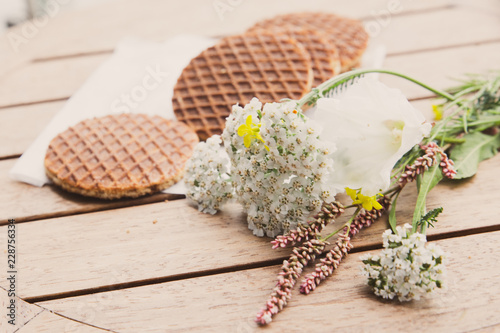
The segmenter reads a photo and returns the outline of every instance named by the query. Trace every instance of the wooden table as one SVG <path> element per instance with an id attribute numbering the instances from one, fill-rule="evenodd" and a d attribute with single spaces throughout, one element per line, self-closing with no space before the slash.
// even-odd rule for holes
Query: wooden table
<path id="1" fill-rule="evenodd" d="M 355 248 L 332 278 L 307 297 L 296 292 L 288 307 L 268 327 L 258 328 L 253 320 L 272 290 L 279 267 L 289 250 L 270 250 L 269 239 L 253 237 L 238 205 L 231 205 L 215 216 L 201 214 L 181 196 L 159 194 L 139 199 L 105 202 L 68 194 L 52 186 L 38 188 L 8 179 L 8 170 L 52 117 L 95 69 L 109 57 L 119 40 L 128 35 L 159 41 L 183 32 L 215 36 L 239 33 L 264 16 L 299 10 L 324 10 L 362 19 L 370 29 L 373 41 L 386 45 L 388 52 L 384 67 L 411 75 L 441 89 L 454 84 L 451 78 L 467 73 L 483 73 L 490 69 L 500 69 L 500 3 L 496 0 L 432 0 L 294 1 L 240 0 L 194 1 L 126 0 L 72 13 L 56 13 L 29 36 L 16 53 L 5 35 L 0 42 L 0 220 L 1 259 L 0 280 L 2 307 L 0 332 L 13 332 L 14 328 L 6 324 L 7 288 L 7 218 L 16 218 L 18 243 L 17 332 L 126 332 L 207 331 L 227 332 L 282 331 L 352 332 L 393 331 L 500 331 L 500 261 L 497 256 L 500 245 L 500 195 L 500 155 L 482 163 L 476 176 L 468 180 L 440 184 L 429 196 L 428 207 L 444 206 L 444 212 L 434 229 L 429 230 L 429 239 L 441 245 L 448 254 L 448 289 L 431 299 L 403 304 L 382 301 L 371 294 L 359 274 L 359 257 L 367 251 L 377 251 L 381 246 L 381 232 L 387 227 L 384 218 L 354 238 Z M 383 76 L 384 83 L 402 89 L 415 106 L 431 117 L 432 94 L 399 79 Z M 401 223 L 408 222 L 416 195 L 413 188 L 407 188 L 400 200 L 398 215 Z M 220 4 L 225 11 L 220 15 L 214 8 Z M 20 34 L 26 25 L 11 30 Z"/>

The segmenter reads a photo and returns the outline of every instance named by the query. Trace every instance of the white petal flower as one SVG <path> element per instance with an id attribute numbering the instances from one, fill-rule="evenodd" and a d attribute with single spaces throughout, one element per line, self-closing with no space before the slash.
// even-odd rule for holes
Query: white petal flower
<path id="1" fill-rule="evenodd" d="M 321 135 L 322 140 L 335 142 L 338 150 L 332 155 L 335 162 L 335 172 L 330 180 L 339 188 L 363 188 L 364 195 L 373 195 L 387 188 L 390 183 L 390 173 L 396 162 L 409 150 L 423 139 L 430 131 L 431 125 L 426 123 L 423 115 L 413 107 L 399 90 L 390 88 L 379 82 L 369 78 L 363 78 L 335 98 L 322 98 L 318 100 L 316 110 L 312 116 L 323 124 L 327 124 L 326 129 Z"/>
<path id="2" fill-rule="evenodd" d="M 227 202 L 233 195 L 233 191 L 231 183 L 229 180 L 229 159 L 226 153 L 220 146 L 221 141 L 220 136 L 214 135 L 205 142 L 198 143 L 193 152 L 193 154 L 186 164 L 184 179 L 187 189 L 187 197 L 197 203 L 200 211 L 206 213 L 215 214 L 225 202 Z"/>
<path id="3" fill-rule="evenodd" d="M 444 274 L 443 255 L 441 250 L 437 247 L 433 245 L 425 246 L 425 236 L 417 233 L 411 234 L 411 226 L 407 224 L 403 227 L 397 227 L 397 235 L 392 235 L 400 239 L 403 244 L 399 245 L 394 243 L 390 244 L 388 239 L 391 235 L 386 232 L 384 232 L 384 247 L 379 256 L 373 255 L 368 255 L 361 257 L 364 264 L 365 275 L 368 279 L 368 285 L 371 286 L 375 294 L 384 298 L 392 298 L 397 297 L 399 301 L 409 301 L 413 299 L 417 300 L 436 289 L 443 287 Z M 377 274 L 373 274 L 373 270 L 377 270 Z"/>

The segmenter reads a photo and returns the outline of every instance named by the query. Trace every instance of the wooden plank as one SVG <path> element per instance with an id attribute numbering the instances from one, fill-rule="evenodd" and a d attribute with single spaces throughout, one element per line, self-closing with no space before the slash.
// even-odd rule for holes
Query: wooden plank
<path id="1" fill-rule="evenodd" d="M 75 321 L 61 316 L 45 310 L 30 321 L 23 327 L 15 332 L 22 333 L 42 333 L 63 332 L 86 333 L 98 333 L 109 332 L 109 330 L 103 329 Z"/>
<path id="2" fill-rule="evenodd" d="M 432 86 L 438 89 L 445 89 L 454 86 L 460 83 L 455 79 L 463 79 L 465 75 L 470 73 L 485 74 L 489 71 L 500 69 L 500 42 L 494 42 L 469 46 L 459 47 L 405 55 L 393 56 L 387 58 L 384 64 L 384 68 L 401 72 Z M 397 87 L 403 91 L 408 98 L 422 98 L 429 95 L 429 92 L 418 86 L 402 79 L 386 75 L 381 75 L 381 81 L 392 87 Z"/>
<path id="3" fill-rule="evenodd" d="M 26 302 L 15 296 L 13 297 L 10 296 L 8 290 L 11 288 L 4 289 L 0 287 L 0 301 L 2 312 L 0 316 L 0 331 L 9 333 L 17 331 L 42 312 L 45 310 L 37 305 L 30 304 Z M 11 299 L 15 301 L 15 306 L 17 307 L 14 314 L 15 318 L 8 317 L 7 314 L 11 312 L 8 308 L 11 303 Z M 13 325 L 7 321 L 14 320 L 14 325 Z"/>
<path id="4" fill-rule="evenodd" d="M 364 284 L 364 279 L 359 276 L 360 256 L 365 253 L 352 254 L 344 260 L 335 274 L 310 295 L 300 295 L 297 290 L 287 308 L 275 317 L 274 323 L 265 328 L 267 332 L 300 331 L 371 332 L 375 326 L 377 331 L 403 332 L 426 331 L 438 332 L 447 331 L 462 332 L 488 328 L 493 331 L 500 329 L 500 320 L 497 310 L 500 305 L 500 262 L 494 257 L 500 237 L 500 232 L 483 234 L 436 241 L 447 253 L 447 277 L 448 289 L 439 291 L 437 295 L 429 299 L 406 303 L 383 301 L 372 294 Z M 146 331 L 151 332 L 183 332 L 187 331 L 206 332 L 259 332 L 257 325 L 253 322 L 254 316 L 264 303 L 274 284 L 278 266 L 268 267 L 171 282 L 39 303 L 58 313 L 93 324 L 122 332 Z"/>
<path id="5" fill-rule="evenodd" d="M 60 101 L 56 102 L 42 103 L 32 105 L 7 108 L 0 111 L 0 121 L 3 125 L 0 134 L 0 158 L 12 156 L 18 156 L 22 154 L 49 122 L 54 115 L 61 109 L 66 101 Z"/>
<path id="6" fill-rule="evenodd" d="M 69 319 L 54 313 L 37 305 L 31 304 L 24 301 L 18 297 L 10 298 L 6 289 L 0 288 L 0 301 L 2 309 L 2 314 L 0 317 L 0 331 L 7 333 L 20 332 L 25 333 L 34 332 L 38 333 L 47 332 L 83 332 L 95 333 L 108 331 Z M 14 325 L 7 323 L 11 318 L 6 316 L 6 308 L 10 305 L 11 299 L 15 299 L 16 310 L 15 314 Z"/>
<path id="7" fill-rule="evenodd" d="M 67 99 L 83 84 L 89 75 L 111 55 L 109 53 L 104 55 L 89 55 L 84 57 L 66 58 L 55 61 L 31 63 L 1 77 L 0 78 L 0 88 L 2 91 L 0 98 L 0 106 L 5 106 L 29 104 L 40 102 Z"/>
<path id="8" fill-rule="evenodd" d="M 500 22 L 499 18 L 500 12 L 500 2 L 490 3 L 487 10 L 477 6 L 481 1 L 474 2 L 470 1 L 465 2 L 459 1 L 456 7 L 399 17 L 390 18 L 385 21 L 380 17 L 374 21 L 379 24 L 366 23 L 368 28 L 372 29 L 374 36 L 373 41 L 387 46 L 388 54 L 409 53 L 430 49 L 438 49 L 461 45 L 475 44 L 486 41 L 500 40 Z M 470 29 L 469 22 L 478 26 Z M 467 28 L 464 30 L 464 22 L 467 22 Z"/>
<path id="9" fill-rule="evenodd" d="M 0 187 L 3 189 L 0 193 L 0 209 L 4 215 L 0 217 L 0 224 L 6 224 L 8 218 L 14 218 L 19 222 L 30 220 L 47 218 L 57 216 L 63 216 L 107 209 L 112 209 L 155 202 L 160 202 L 166 200 L 173 200 L 184 197 L 183 195 L 177 195 L 160 193 L 136 199 L 123 199 L 111 201 L 100 200 L 69 193 L 58 188 L 52 185 L 47 185 L 43 187 L 37 187 L 16 181 L 9 178 L 8 173 L 11 168 L 15 163 L 14 159 L 0 161 Z"/>
<path id="10" fill-rule="evenodd" d="M 19 255 L 22 259 L 19 269 L 25 278 L 19 282 L 22 297 L 36 298 L 97 288 L 104 289 L 127 283 L 141 284 L 150 281 L 166 280 L 209 273 L 213 270 L 222 271 L 248 265 L 262 265 L 287 255 L 287 250 L 271 250 L 268 238 L 259 238 L 252 236 L 240 207 L 236 204 L 226 207 L 223 212 L 214 216 L 200 213 L 185 200 L 178 200 L 165 203 L 160 203 L 18 224 L 18 233 L 22 236 Z M 500 163 L 500 154 L 482 164 L 477 175 L 470 180 L 439 185 L 429 194 L 428 207 L 444 206 L 444 212 L 440 217 L 436 228 L 429 230 L 429 236 L 441 238 L 451 233 L 462 234 L 499 229 L 500 206 L 491 204 L 485 209 L 484 202 L 493 203 L 500 201 L 500 178 L 496 176 Z M 353 242 L 358 249 L 379 247 L 381 243 L 381 233 L 387 227 L 383 220 L 358 235 Z M 397 217 L 400 223 L 409 222 L 416 197 L 413 187 L 409 186 L 398 201 Z M 340 219 L 326 231 L 337 229 L 344 220 Z M 0 237 L 6 237 L 6 225 L 0 228 Z M 0 273 L 0 286 L 5 285 L 5 280 Z"/>
<path id="11" fill-rule="evenodd" d="M 319 0 L 312 2 L 305 2 L 298 0 L 282 0 L 269 2 L 265 0 L 243 1 L 211 1 L 195 0 L 178 2 L 155 0 L 144 1 L 130 0 L 120 2 L 119 6 L 112 2 L 86 9 L 77 12 L 61 13 L 57 4 L 51 11 L 50 19 L 34 25 L 30 22 L 12 28 L 9 35 L 0 36 L 0 71 L 14 68 L 20 64 L 31 60 L 112 50 L 123 36 L 133 36 L 160 41 L 180 33 L 193 33 L 213 36 L 241 32 L 262 16 L 272 16 L 279 13 L 294 11 L 333 11 L 339 14 L 354 17 L 378 17 L 384 11 L 388 10 L 388 0 L 376 0 L 366 1 L 362 4 L 337 0 Z M 451 5 L 451 0 L 426 0 L 422 1 L 400 0 L 397 15 L 423 10 L 427 11 Z M 221 10 L 217 11 L 214 7 L 222 4 Z"/>
<path id="12" fill-rule="evenodd" d="M 474 42 L 489 41 L 495 38 L 500 41 L 500 21 L 493 15 L 479 11 L 472 11 L 462 7 L 458 7 L 434 12 L 392 17 L 388 25 L 382 28 L 380 35 L 374 38 L 374 42 L 378 41 L 387 46 L 388 52 L 407 52 L 418 49 L 426 49 Z M 0 107 L 65 98 L 69 97 L 84 83 L 86 79 L 110 54 L 98 54 L 31 63 L 7 74 L 0 80 L 0 91 L 4 92 L 0 97 Z M 458 58 L 440 71 L 436 71 L 436 67 L 428 65 L 437 62 L 433 57 L 434 52 L 412 55 L 417 58 L 403 58 L 408 63 L 400 69 L 406 69 L 410 63 L 419 73 L 433 72 L 437 75 L 449 75 L 466 71 L 475 71 L 477 66 L 483 69 L 492 59 L 491 64 L 498 63 L 498 50 L 494 47 L 494 55 L 484 54 L 474 46 L 459 49 L 464 57 L 475 57 L 474 61 L 465 65 L 461 62 L 464 58 Z M 466 13 L 469 28 L 466 33 L 450 34 L 449 31 L 461 31 Z M 392 58 L 388 58 L 385 68 L 391 68 Z M 455 65 L 453 73 L 448 70 L 451 65 Z M 419 57 L 423 57 L 425 62 L 420 61 Z M 400 68 L 398 58 L 395 62 Z M 424 20 L 427 24 L 418 24 Z M 421 64 L 421 67 L 412 65 Z"/>

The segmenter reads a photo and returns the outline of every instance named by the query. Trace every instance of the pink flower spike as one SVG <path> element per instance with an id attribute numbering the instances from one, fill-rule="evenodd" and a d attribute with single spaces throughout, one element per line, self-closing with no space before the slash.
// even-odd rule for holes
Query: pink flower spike
<path id="1" fill-rule="evenodd" d="M 389 198 L 388 199 L 386 196 L 379 198 L 378 202 L 382 205 L 382 209 L 378 210 L 373 208 L 371 211 L 365 211 L 361 213 L 355 218 L 351 224 L 349 232 L 349 236 L 352 237 L 358 233 L 362 229 L 370 226 L 376 219 L 380 218 L 385 211 L 389 208 L 391 203 Z"/>
<path id="2" fill-rule="evenodd" d="M 276 314 L 284 308 L 291 297 L 292 289 L 303 271 L 303 267 L 311 261 L 314 261 L 317 255 L 321 254 L 324 250 L 327 243 L 317 239 L 313 239 L 308 241 L 299 247 L 295 247 L 292 254 L 289 259 L 283 262 L 279 275 L 277 284 L 266 303 L 266 306 L 256 315 L 256 322 L 261 325 L 266 325 L 272 321 L 272 316 Z"/>
<path id="3" fill-rule="evenodd" d="M 422 156 L 416 159 L 412 165 L 407 165 L 404 172 L 400 175 L 399 182 L 401 186 L 403 186 L 410 182 L 414 181 L 417 175 L 421 174 L 432 166 L 437 162 L 436 156 L 439 154 L 441 158 L 440 166 L 445 177 L 452 179 L 456 173 L 456 171 L 453 166 L 453 161 L 449 159 L 447 155 L 443 151 L 435 142 L 431 142 L 426 145 L 422 145 L 421 149 L 425 151 L 425 155 Z"/>
<path id="4" fill-rule="evenodd" d="M 342 260 L 353 247 L 350 241 L 350 236 L 344 233 L 339 235 L 334 248 L 327 253 L 326 257 L 320 260 L 320 263 L 317 264 L 314 272 L 307 275 L 303 280 L 300 287 L 300 292 L 307 295 L 312 291 L 324 280 L 328 277 L 331 276 Z"/>

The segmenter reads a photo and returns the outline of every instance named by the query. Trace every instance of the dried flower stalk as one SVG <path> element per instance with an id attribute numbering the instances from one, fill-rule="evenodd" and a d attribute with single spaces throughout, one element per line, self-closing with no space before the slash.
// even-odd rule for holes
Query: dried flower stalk
<path id="1" fill-rule="evenodd" d="M 425 155 L 418 157 L 412 165 L 407 165 L 404 172 L 400 175 L 399 182 L 400 185 L 403 186 L 410 182 L 414 181 L 416 179 L 417 175 L 421 174 L 437 163 L 437 155 L 439 154 L 441 158 L 440 166 L 445 177 L 452 179 L 456 173 L 453 165 L 453 161 L 449 159 L 447 155 L 443 151 L 435 142 L 431 142 L 426 145 L 422 145 L 421 149 L 425 151 Z"/>
<path id="2" fill-rule="evenodd" d="M 296 247 L 295 246 L 289 259 L 284 261 L 278 276 L 278 281 L 265 306 L 257 315 L 256 320 L 257 323 L 263 325 L 270 323 L 272 320 L 272 316 L 276 314 L 285 307 L 292 295 L 292 290 L 306 265 L 310 262 L 315 260 L 316 256 L 322 253 L 328 243 L 317 239 L 313 239 L 306 242 L 301 247 Z"/>
<path id="3" fill-rule="evenodd" d="M 327 253 L 325 258 L 321 259 L 319 264 L 317 264 L 314 272 L 306 275 L 300 287 L 300 292 L 304 294 L 308 294 L 316 288 L 320 283 L 322 281 L 333 274 L 334 270 L 338 267 L 341 261 L 353 247 L 350 241 L 349 233 L 343 233 L 338 236 L 335 246 Z"/>

